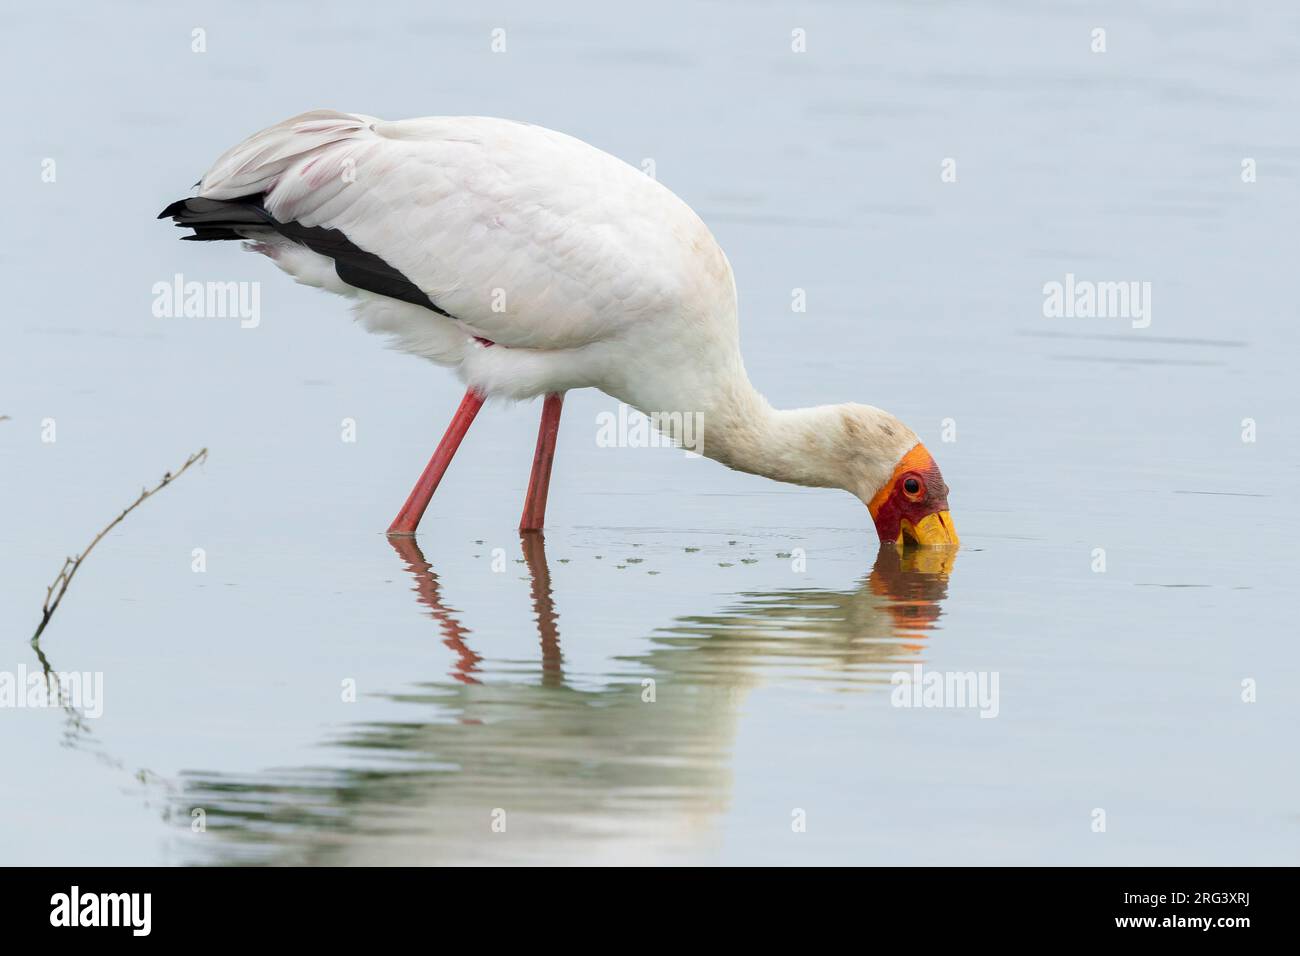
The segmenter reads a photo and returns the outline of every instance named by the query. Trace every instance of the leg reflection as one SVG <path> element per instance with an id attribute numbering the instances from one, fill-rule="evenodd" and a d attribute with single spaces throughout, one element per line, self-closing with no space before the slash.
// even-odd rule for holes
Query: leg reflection
<path id="1" fill-rule="evenodd" d="M 544 536 L 541 532 L 520 533 L 522 549 L 531 580 L 531 594 L 540 638 L 544 686 L 564 686 L 563 666 L 557 624 L 558 615 L 555 610 L 550 575 L 545 552 Z"/>
<path id="2" fill-rule="evenodd" d="M 387 539 L 403 560 L 415 581 L 414 589 L 420 603 L 427 607 L 442 631 L 444 643 L 457 654 L 457 664 L 450 676 L 462 683 L 472 684 L 482 683 L 477 676 L 483 658 L 468 646 L 467 639 L 470 629 L 461 624 L 457 617 L 457 611 L 444 602 L 438 577 L 424 556 L 414 538 L 391 536 Z M 540 642 L 543 687 L 564 687 L 563 662 L 550 576 L 543 535 L 536 531 L 520 535 L 524 557 L 531 581 L 531 595 Z"/>
<path id="3" fill-rule="evenodd" d="M 414 590 L 421 604 L 429 608 L 432 617 L 437 621 L 445 643 L 457 656 L 456 666 L 449 676 L 463 683 L 476 684 L 481 682 L 474 676 L 482 659 L 480 655 L 471 650 L 465 640 L 470 631 L 457 619 L 455 610 L 447 607 L 443 602 L 438 578 L 424 557 L 414 537 L 400 536 L 390 536 L 388 540 L 406 564 L 415 581 Z"/>

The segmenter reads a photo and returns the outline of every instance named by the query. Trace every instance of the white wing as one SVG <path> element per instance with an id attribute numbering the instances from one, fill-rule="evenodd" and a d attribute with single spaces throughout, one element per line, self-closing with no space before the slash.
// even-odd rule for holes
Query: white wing
<path id="1" fill-rule="evenodd" d="M 550 130 L 513 121 L 476 117 L 438 117 L 396 122 L 318 109 L 263 130 L 226 152 L 202 179 L 199 196 L 223 201 L 262 193 L 264 207 L 277 221 L 340 230 L 355 246 L 386 261 L 472 333 L 515 348 L 568 349 L 617 335 L 623 327 L 674 315 L 706 313 L 729 303 L 734 314 L 734 285 L 726 258 L 703 223 L 687 205 L 649 176 L 586 143 Z"/>

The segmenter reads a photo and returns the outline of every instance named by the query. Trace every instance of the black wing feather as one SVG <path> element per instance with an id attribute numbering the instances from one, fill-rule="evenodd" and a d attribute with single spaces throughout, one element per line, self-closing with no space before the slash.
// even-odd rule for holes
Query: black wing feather
<path id="1" fill-rule="evenodd" d="M 296 222 L 280 222 L 264 208 L 262 194 L 229 200 L 217 200 L 199 197 L 179 200 L 168 205 L 159 215 L 159 219 L 172 218 L 177 226 L 192 228 L 195 234 L 182 238 L 193 241 L 214 241 L 246 238 L 237 230 L 252 228 L 268 228 L 334 261 L 336 273 L 342 281 L 354 287 L 423 307 L 450 318 L 454 318 L 435 303 L 402 273 L 380 257 L 357 247 L 341 230 L 321 227 L 305 227 Z"/>

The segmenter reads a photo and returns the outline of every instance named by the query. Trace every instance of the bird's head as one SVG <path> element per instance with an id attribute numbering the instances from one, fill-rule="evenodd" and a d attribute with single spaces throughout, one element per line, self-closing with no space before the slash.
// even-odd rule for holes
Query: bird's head
<path id="1" fill-rule="evenodd" d="M 948 499 L 949 489 L 929 451 L 918 441 L 898 462 L 890 476 L 869 501 L 867 506 L 882 543 L 912 543 L 922 546 L 958 547 L 959 541 L 949 510 Z"/>
<path id="2" fill-rule="evenodd" d="M 867 506 L 882 543 L 889 544 L 955 548 L 960 544 L 948 506 L 948 488 L 932 456 L 911 430 L 893 415 L 871 406 L 850 405 L 841 407 L 847 431 L 855 448 L 854 459 L 858 466 L 850 488 Z"/>

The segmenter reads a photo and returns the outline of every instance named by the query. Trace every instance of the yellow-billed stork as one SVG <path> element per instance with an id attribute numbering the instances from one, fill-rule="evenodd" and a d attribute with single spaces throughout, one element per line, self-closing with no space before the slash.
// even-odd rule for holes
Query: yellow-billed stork
<path id="1" fill-rule="evenodd" d="M 564 392 L 592 386 L 648 414 L 678 440 L 685 421 L 703 423 L 693 449 L 734 469 L 801 485 L 847 489 L 868 507 L 881 541 L 955 547 L 958 541 L 948 510 L 948 490 L 930 453 L 900 419 L 871 405 L 849 404 L 775 410 L 750 383 L 740 355 L 735 284 L 728 260 L 704 223 L 684 202 L 650 176 L 582 141 L 535 125 L 485 117 L 433 117 L 392 122 L 334 110 L 313 110 L 260 131 L 225 152 L 199 182 L 197 196 L 172 203 L 159 215 L 194 230 L 194 240 L 243 239 L 299 282 L 345 295 L 366 328 L 390 335 L 396 347 L 453 368 L 468 388 L 449 428 L 388 533 L 413 534 L 448 464 L 486 398 L 546 398 L 520 530 L 541 528 Z"/>

